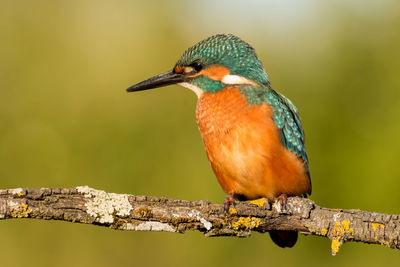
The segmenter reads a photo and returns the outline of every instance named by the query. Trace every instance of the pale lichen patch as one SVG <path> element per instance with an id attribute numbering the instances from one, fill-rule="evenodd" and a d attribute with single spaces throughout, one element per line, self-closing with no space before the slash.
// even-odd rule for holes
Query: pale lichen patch
<path id="1" fill-rule="evenodd" d="M 9 189 L 8 192 L 15 195 L 22 196 L 23 194 L 23 189 L 21 188 L 17 188 L 13 189 Z"/>
<path id="2" fill-rule="evenodd" d="M 208 221 L 201 217 L 200 216 L 200 212 L 195 210 L 192 210 L 188 215 L 189 217 L 194 218 L 202 223 L 205 228 L 206 228 L 208 232 L 212 227 L 213 226 L 211 222 Z"/>
<path id="3" fill-rule="evenodd" d="M 294 203 L 288 203 L 287 206 L 291 209 L 297 213 L 300 213 L 301 211 L 301 206 L 295 205 L 292 204 Z"/>
<path id="4" fill-rule="evenodd" d="M 282 211 L 282 206 L 280 202 L 279 201 L 275 201 L 272 206 L 278 213 L 281 213 Z"/>
<path id="5" fill-rule="evenodd" d="M 173 227 L 166 223 L 157 222 L 151 221 L 147 221 L 149 222 L 144 222 L 139 224 L 127 223 L 125 228 L 126 230 L 143 231 L 161 231 L 172 232 L 176 232 L 176 231 Z"/>
<path id="6" fill-rule="evenodd" d="M 341 213 L 336 213 L 333 215 L 333 219 L 336 223 L 338 221 L 340 216 L 341 216 Z"/>
<path id="7" fill-rule="evenodd" d="M 208 221 L 203 218 L 200 218 L 200 221 L 207 230 L 210 230 L 212 227 L 212 223 Z"/>
<path id="8" fill-rule="evenodd" d="M 115 215 L 123 217 L 125 216 L 129 216 L 131 211 L 133 208 L 128 199 L 128 195 L 124 194 L 107 193 L 102 190 L 98 190 L 91 188 L 87 186 L 80 186 L 75 188 L 88 199 L 85 205 L 87 209 L 87 213 L 96 219 L 96 222 L 103 223 L 108 223 L 110 224 L 114 222 L 114 217 Z"/>

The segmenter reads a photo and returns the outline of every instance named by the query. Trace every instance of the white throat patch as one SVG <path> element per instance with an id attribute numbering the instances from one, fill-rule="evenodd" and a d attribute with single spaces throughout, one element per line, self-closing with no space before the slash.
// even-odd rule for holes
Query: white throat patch
<path id="1" fill-rule="evenodd" d="M 181 83 L 177 83 L 180 85 L 191 90 L 196 94 L 199 99 L 203 93 L 204 93 L 202 89 L 195 85 L 188 83 L 185 82 Z"/>

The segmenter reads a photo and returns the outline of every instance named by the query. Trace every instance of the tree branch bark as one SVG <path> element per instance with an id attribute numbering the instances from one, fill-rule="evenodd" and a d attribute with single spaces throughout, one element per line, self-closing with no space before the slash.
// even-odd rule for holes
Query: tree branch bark
<path id="1" fill-rule="evenodd" d="M 251 231 L 256 231 L 262 233 L 272 230 L 285 230 L 298 231 L 306 235 L 312 235 L 328 237 L 332 242 L 330 247 L 334 256 L 344 242 L 361 242 L 371 244 L 378 244 L 393 248 L 400 249 L 400 216 L 356 210 L 330 209 L 318 206 L 312 200 L 295 197 L 289 198 L 285 207 L 278 202 L 271 205 L 264 199 L 242 202 L 236 202 L 231 206 L 229 213 L 225 213 L 221 204 L 212 204 L 208 201 L 188 201 L 147 196 L 138 196 L 122 194 L 108 193 L 85 186 L 81 186 L 69 189 L 59 188 L 21 188 L 5 190 L 0 190 L 0 219 L 23 218 L 29 218 L 49 220 L 59 220 L 104 226 L 119 230 L 150 231 L 162 231 L 183 233 L 187 230 L 197 230 L 203 232 L 207 237 L 216 236 L 228 236 L 247 237 L 251 235 Z"/>

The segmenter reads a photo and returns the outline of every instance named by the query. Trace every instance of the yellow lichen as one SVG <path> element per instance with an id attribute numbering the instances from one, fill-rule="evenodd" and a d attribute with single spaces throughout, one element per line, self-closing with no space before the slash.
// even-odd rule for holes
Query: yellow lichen
<path id="1" fill-rule="evenodd" d="M 10 207 L 11 212 L 11 216 L 15 218 L 27 218 L 32 211 L 32 209 L 27 207 L 29 206 L 26 204 L 17 204 Z"/>
<path id="2" fill-rule="evenodd" d="M 339 251 L 340 247 L 342 244 L 342 243 L 339 239 L 339 238 L 337 239 L 333 239 L 331 245 L 332 255 L 336 255 Z"/>
<path id="3" fill-rule="evenodd" d="M 266 200 L 265 198 L 262 198 L 258 199 L 250 201 L 250 203 L 256 205 L 260 207 L 263 207 L 266 201 Z"/>
<path id="4" fill-rule="evenodd" d="M 332 235 L 339 236 L 343 237 L 341 236 L 348 235 L 354 233 L 354 229 L 350 227 L 350 222 L 349 220 L 345 220 L 340 222 L 341 221 L 336 222 L 336 223 L 333 230 L 331 231 Z"/>
<path id="5" fill-rule="evenodd" d="M 380 244 L 385 246 L 390 247 L 390 242 L 388 241 L 383 240 L 379 240 L 379 242 Z M 378 242 L 378 236 L 375 236 L 374 239 L 375 242 Z"/>
<path id="6" fill-rule="evenodd" d="M 232 228 L 235 230 L 243 229 L 246 230 L 252 229 L 258 227 L 261 223 L 261 219 L 259 218 L 252 217 L 248 216 L 250 217 L 240 217 L 231 223 Z"/>
<path id="7" fill-rule="evenodd" d="M 303 225 L 307 228 L 310 233 L 316 233 L 321 235 L 326 236 L 326 235 L 328 231 L 326 228 L 323 228 L 319 230 L 319 229 L 310 228 L 310 225 L 308 224 Z"/>
<path id="8" fill-rule="evenodd" d="M 332 237 L 332 241 L 331 245 L 332 251 L 332 255 L 336 255 L 338 252 L 343 242 L 343 240 L 346 240 L 346 238 L 353 238 L 354 229 L 350 227 L 351 222 L 348 220 L 344 220 L 342 221 L 337 221 L 334 226 L 334 227 L 331 231 Z M 324 228 L 320 230 L 322 234 L 322 231 Z M 328 231 L 325 228 L 326 232 Z"/>
<path id="9" fill-rule="evenodd" d="M 385 246 L 390 247 L 390 242 L 380 239 L 379 241 L 379 236 L 374 236 L 374 240 L 375 242 L 379 242 L 380 244 Z M 379 228 L 380 226 L 383 230 L 385 227 L 385 225 L 381 223 L 371 223 L 372 229 L 375 233 Z"/>
<path id="10" fill-rule="evenodd" d="M 383 240 L 379 242 L 381 243 L 380 244 L 385 246 L 390 247 L 390 242 Z"/>
<path id="11" fill-rule="evenodd" d="M 376 231 L 378 227 L 381 227 L 383 230 L 385 227 L 385 225 L 380 223 L 371 223 L 374 233 Z"/>
<path id="12" fill-rule="evenodd" d="M 237 214 L 237 210 L 233 208 L 229 208 L 229 213 L 232 214 Z"/>
<path id="13" fill-rule="evenodd" d="M 326 228 L 321 228 L 320 230 L 316 229 L 310 228 L 310 225 L 308 224 L 303 225 L 308 229 L 310 233 L 314 233 L 321 234 L 321 235 L 326 236 L 326 235 L 328 231 Z"/>
<path id="14" fill-rule="evenodd" d="M 146 208 L 141 208 L 137 210 L 137 212 L 141 217 L 145 218 L 149 218 L 153 216 L 152 211 L 150 209 Z"/>
<path id="15" fill-rule="evenodd" d="M 325 236 L 327 234 L 328 230 L 326 228 L 322 228 L 321 231 L 320 231 L 323 236 Z"/>

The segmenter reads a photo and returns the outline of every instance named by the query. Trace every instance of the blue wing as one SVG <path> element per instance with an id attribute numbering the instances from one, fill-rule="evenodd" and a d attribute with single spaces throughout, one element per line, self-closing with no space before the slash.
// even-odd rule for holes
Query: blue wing
<path id="1" fill-rule="evenodd" d="M 305 148 L 305 138 L 304 134 L 298 113 L 296 108 L 291 101 L 282 95 L 271 89 L 269 93 L 268 102 L 272 107 L 274 112 L 274 120 L 280 130 L 281 139 L 285 147 L 297 154 L 301 158 L 308 163 L 308 160 Z"/>

